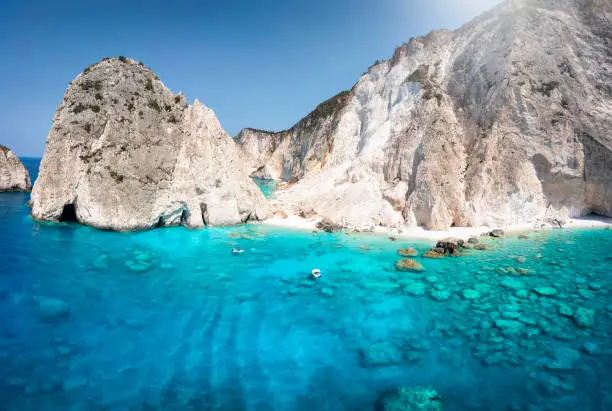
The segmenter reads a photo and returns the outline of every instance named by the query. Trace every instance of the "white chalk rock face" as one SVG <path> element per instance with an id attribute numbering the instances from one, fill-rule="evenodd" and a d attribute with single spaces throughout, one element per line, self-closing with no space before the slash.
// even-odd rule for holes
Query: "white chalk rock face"
<path id="1" fill-rule="evenodd" d="M 390 60 L 373 65 L 352 89 L 313 112 L 290 130 L 278 133 L 244 131 L 238 138 L 252 170 L 266 165 L 292 184 L 276 196 L 284 209 L 313 213 L 353 227 L 418 225 L 431 229 L 445 229 L 451 226 L 473 226 L 533 222 L 545 217 L 569 218 L 590 213 L 612 216 L 612 4 L 609 0 L 509 0 L 455 31 L 437 31 L 412 40 L 398 48 Z"/>
<path id="2" fill-rule="evenodd" d="M 26 168 L 17 156 L 7 147 L 0 145 L 0 192 L 15 191 L 30 191 L 32 187 L 29 173 Z"/>
<path id="3" fill-rule="evenodd" d="M 55 114 L 37 180 L 32 191 L 32 217 L 42 221 L 60 221 L 73 220 L 102 229 L 133 230 L 178 224 L 193 227 L 202 227 L 206 225 L 228 225 L 266 218 L 269 206 L 260 191 L 250 179 L 240 157 L 240 149 L 221 127 L 213 111 L 196 101 L 190 106 L 181 94 L 175 95 L 147 68 L 133 60 L 121 57 L 104 60 L 88 68 L 72 82 Z"/>

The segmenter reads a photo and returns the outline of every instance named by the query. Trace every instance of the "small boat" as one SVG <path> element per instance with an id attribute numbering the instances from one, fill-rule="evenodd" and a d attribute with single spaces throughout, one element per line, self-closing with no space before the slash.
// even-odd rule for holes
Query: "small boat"
<path id="1" fill-rule="evenodd" d="M 237 254 L 243 253 L 244 251 L 244 250 L 237 248 L 233 248 L 232 251 L 232 253 Z"/>
<path id="2" fill-rule="evenodd" d="M 312 270 L 312 274 L 315 278 L 319 278 L 321 275 L 321 270 L 319 269 L 314 269 Z"/>

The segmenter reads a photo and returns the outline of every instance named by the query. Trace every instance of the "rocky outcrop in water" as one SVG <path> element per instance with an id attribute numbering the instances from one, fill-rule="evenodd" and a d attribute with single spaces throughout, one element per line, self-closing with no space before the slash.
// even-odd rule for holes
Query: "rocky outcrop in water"
<path id="1" fill-rule="evenodd" d="M 76 220 L 84 224 L 111 230 L 131 230 L 179 224 L 191 227 L 210 225 L 226 225 L 265 218 L 268 213 L 267 203 L 257 186 L 250 180 L 241 161 L 239 148 L 222 128 L 214 112 L 197 101 L 190 106 L 181 94 L 175 95 L 147 68 L 133 60 L 122 57 L 104 60 L 84 70 L 69 86 L 53 120 L 39 174 L 32 193 L 32 215 L 36 220 L 49 221 Z"/>
<path id="2" fill-rule="evenodd" d="M 13 191 L 30 191 L 31 187 L 30 176 L 28 171 L 16 155 L 7 147 L 0 145 L 0 192 Z"/>
<path id="3" fill-rule="evenodd" d="M 445 229 L 452 226 L 495 226 L 577 216 L 593 213 L 612 216 L 612 2 L 605 0 L 508 0 L 456 31 L 439 30 L 412 40 L 398 48 L 391 59 L 374 65 L 351 90 L 327 102 L 287 132 L 275 133 L 245 131 L 238 137 L 253 168 L 269 165 L 278 176 L 294 184 L 277 194 L 278 201 L 289 211 L 312 210 L 318 215 L 347 226 L 361 227 L 417 225 L 432 229 Z"/>

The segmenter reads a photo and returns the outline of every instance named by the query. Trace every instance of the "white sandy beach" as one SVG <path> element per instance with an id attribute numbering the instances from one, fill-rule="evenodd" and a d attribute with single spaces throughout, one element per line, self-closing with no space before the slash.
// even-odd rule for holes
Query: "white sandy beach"
<path id="1" fill-rule="evenodd" d="M 506 234 L 511 233 L 518 234 L 516 233 L 530 232 L 556 228 L 549 225 L 542 227 L 534 223 L 525 223 L 523 224 L 508 225 L 499 227 L 454 227 L 447 230 L 437 231 L 427 230 L 421 227 L 402 227 L 400 230 L 386 227 L 377 227 L 371 232 L 393 236 L 399 238 L 423 239 L 436 241 L 448 237 L 454 237 L 466 239 L 472 236 L 479 236 L 496 228 L 503 229 Z M 308 231 L 317 230 L 316 226 L 317 220 L 307 219 L 294 215 L 290 215 L 286 218 L 276 216 L 261 223 L 265 225 L 289 228 Z M 612 218 L 593 216 L 568 219 L 562 229 L 606 228 L 612 228 Z"/>

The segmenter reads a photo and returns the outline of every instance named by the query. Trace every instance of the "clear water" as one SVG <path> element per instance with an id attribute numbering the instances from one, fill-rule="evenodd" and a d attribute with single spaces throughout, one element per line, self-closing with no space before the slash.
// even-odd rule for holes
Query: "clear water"
<path id="1" fill-rule="evenodd" d="M 265 197 L 271 197 L 275 193 L 278 182 L 279 181 L 271 180 L 266 180 L 257 178 L 253 178 L 254 182 L 258 185 Z"/>
<path id="2" fill-rule="evenodd" d="M 396 386 L 432 385 L 446 401 L 446 410 L 612 410 L 612 306 L 609 301 L 612 282 L 612 231 L 553 231 L 531 234 L 529 241 L 512 238 L 490 242 L 494 249 L 439 261 L 418 258 L 427 270 L 420 274 L 393 271 L 397 248 L 410 245 L 422 252 L 432 245 L 426 242 L 392 241 L 380 236 L 318 235 L 253 225 L 238 228 L 191 231 L 178 227 L 133 234 L 102 232 L 76 225 L 40 225 L 29 220 L 25 194 L 0 195 L 1 256 L 0 285 L 0 409 L 13 411 L 42 410 L 373 410 L 379 394 Z M 561 301 L 575 311 L 579 306 L 595 310 L 595 324 L 582 329 L 573 319 L 557 313 Z M 538 296 L 533 290 L 538 287 L 556 287 L 554 296 Z M 474 301 L 462 298 L 462 290 L 475 289 L 482 295 Z M 449 291 L 449 300 L 438 301 L 431 297 L 434 291 Z M 506 270 L 509 266 L 534 270 L 528 276 Z M 317 266 L 325 273 L 319 280 L 310 279 L 310 271 Z M 506 317 L 507 323 L 513 326 L 499 329 L 494 323 Z M 232 247 L 243 247 L 245 254 L 232 255 Z M 522 295 L 508 286 L 523 289 L 527 295 Z"/>

